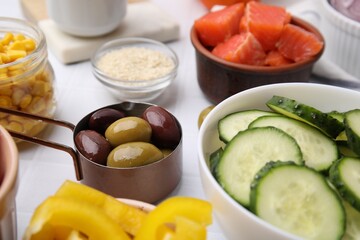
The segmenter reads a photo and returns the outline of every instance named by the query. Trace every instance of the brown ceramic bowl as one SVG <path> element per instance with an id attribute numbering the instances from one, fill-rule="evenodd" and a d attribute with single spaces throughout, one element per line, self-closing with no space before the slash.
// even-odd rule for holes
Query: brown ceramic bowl
<path id="1" fill-rule="evenodd" d="M 192 26 L 191 33 L 191 41 L 195 49 L 196 57 L 197 77 L 198 83 L 203 93 L 211 102 L 216 104 L 233 95 L 244 90 L 255 87 L 274 83 L 297 82 L 308 82 L 314 64 L 321 56 L 323 54 L 324 48 L 315 56 L 305 61 L 295 63 L 283 66 L 274 67 L 264 66 L 254 66 L 229 62 L 219 58 L 212 54 L 210 49 L 203 46 L 198 37 L 195 28 Z M 312 25 L 296 17 L 292 17 L 292 23 L 305 29 L 313 33 L 321 40 L 325 42 L 321 33 Z"/>

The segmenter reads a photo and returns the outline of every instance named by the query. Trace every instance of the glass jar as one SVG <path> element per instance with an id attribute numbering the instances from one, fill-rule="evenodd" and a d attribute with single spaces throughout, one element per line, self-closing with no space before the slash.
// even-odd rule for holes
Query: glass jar
<path id="1" fill-rule="evenodd" d="M 46 39 L 42 31 L 36 26 L 31 23 L 18 19 L 0 17 L 0 107 L 12 109 L 48 117 L 53 117 L 56 107 L 54 83 L 55 78 L 53 69 L 48 60 Z M 2 113 L 0 113 L 0 124 L 9 130 L 19 132 L 31 136 L 35 136 L 43 130 L 46 124 L 40 121 Z M 27 39 L 32 39 L 34 44 L 33 49 L 21 58 L 17 58 L 11 55 L 21 54 L 22 47 L 10 46 L 8 35 L 12 35 L 19 42 L 24 40 L 23 36 Z M 19 52 L 14 51 L 10 53 L 7 49 L 17 49 L 21 48 Z M 12 56 L 14 60 L 9 60 Z"/>

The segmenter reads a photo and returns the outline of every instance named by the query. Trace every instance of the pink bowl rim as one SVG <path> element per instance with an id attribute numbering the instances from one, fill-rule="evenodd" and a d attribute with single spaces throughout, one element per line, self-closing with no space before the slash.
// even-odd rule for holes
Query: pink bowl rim
<path id="1" fill-rule="evenodd" d="M 2 147 L 7 148 L 9 158 L 1 161 L 4 161 L 5 165 L 6 172 L 4 174 L 0 187 L 0 218 L 4 210 L 3 207 L 6 207 L 7 201 L 12 201 L 11 198 L 16 196 L 15 195 L 17 188 L 18 181 L 17 180 L 18 176 L 19 160 L 18 162 L 19 154 L 16 145 L 12 137 L 4 127 L 0 125 L 0 139 L 3 143 L 1 144 L 0 151 L 3 151 Z M 1 154 L 0 158 L 4 156 Z"/>

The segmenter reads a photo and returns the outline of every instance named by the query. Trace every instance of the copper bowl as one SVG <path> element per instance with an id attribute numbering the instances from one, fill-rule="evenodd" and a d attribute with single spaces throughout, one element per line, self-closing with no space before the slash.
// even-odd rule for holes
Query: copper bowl
<path id="1" fill-rule="evenodd" d="M 191 41 L 195 49 L 196 57 L 197 77 L 198 83 L 203 93 L 212 103 L 216 104 L 233 95 L 244 90 L 258 86 L 276 83 L 295 82 L 308 82 L 314 64 L 323 54 L 324 48 L 315 56 L 307 60 L 286 65 L 273 67 L 267 66 L 254 66 L 229 62 L 219 58 L 212 54 L 210 49 L 202 45 L 193 26 L 191 30 Z M 315 34 L 321 41 L 325 42 L 321 33 L 313 26 L 307 22 L 296 17 L 292 17 L 291 23 L 301 27 Z"/>
<path id="2" fill-rule="evenodd" d="M 82 118 L 76 125 L 62 120 L 51 119 L 44 117 L 8 109 L 0 108 L 0 112 L 22 116 L 44 121 L 48 123 L 68 128 L 73 131 L 73 147 L 64 145 L 54 142 L 28 136 L 15 132 L 9 131 L 12 136 L 30 142 L 50 147 L 67 152 L 71 155 L 74 163 L 75 174 L 78 181 L 84 184 L 117 198 L 124 198 L 142 201 L 149 203 L 155 203 L 165 198 L 176 188 L 180 181 L 182 176 L 182 134 L 181 125 L 175 117 L 181 133 L 181 137 L 177 145 L 170 154 L 158 161 L 145 165 L 137 167 L 118 168 L 105 166 L 94 162 L 83 155 L 76 146 L 75 138 L 78 132 L 87 129 L 90 116 L 96 111 L 103 108 L 111 108 L 123 111 L 128 116 L 141 116 L 144 110 L 152 104 L 145 103 L 123 102 L 116 104 L 110 105 L 94 110 Z"/>

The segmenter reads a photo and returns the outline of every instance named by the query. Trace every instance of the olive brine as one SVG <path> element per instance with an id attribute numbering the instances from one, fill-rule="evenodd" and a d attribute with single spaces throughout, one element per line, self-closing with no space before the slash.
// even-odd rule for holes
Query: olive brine
<path id="1" fill-rule="evenodd" d="M 276 226 L 286 231 L 306 239 L 360 239 L 360 108 L 341 113 L 337 111 L 325 112 L 292 99 L 281 96 L 274 96 L 265 103 L 269 110 L 249 109 L 229 114 L 218 121 L 218 137 L 225 145 L 218 149 L 210 155 L 209 162 L 210 170 L 223 189 L 236 201 L 259 217 Z"/>
<path id="2" fill-rule="evenodd" d="M 116 109 L 108 108 L 103 108 L 93 113 L 90 117 L 88 124 L 88 129 L 80 131 L 75 137 L 75 143 L 77 148 L 81 154 L 91 161 L 105 166 L 122 168 L 129 167 L 136 167 L 146 165 L 162 159 L 172 152 L 180 142 L 181 138 L 181 129 L 175 117 L 168 111 L 161 107 L 153 105 L 145 109 L 141 116 L 126 116 L 125 112 Z"/>

